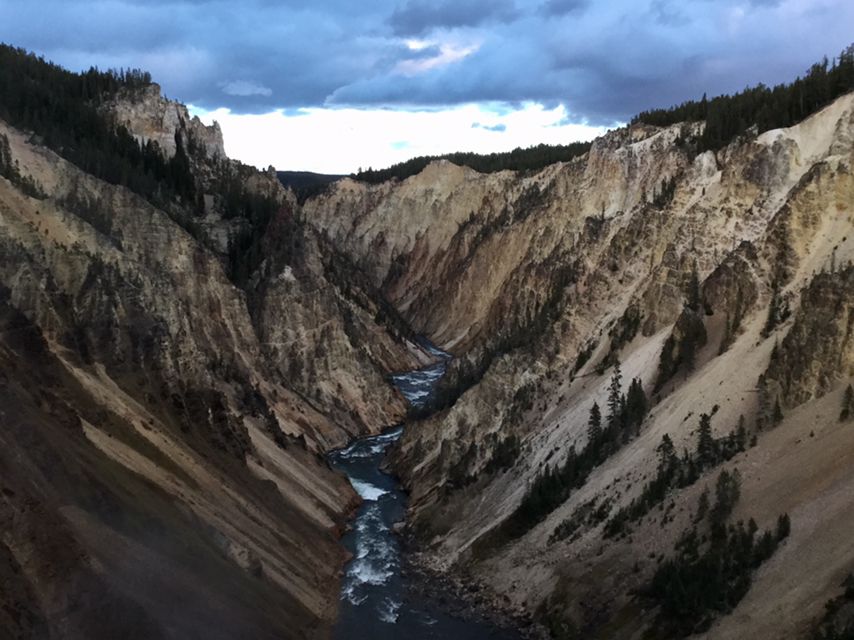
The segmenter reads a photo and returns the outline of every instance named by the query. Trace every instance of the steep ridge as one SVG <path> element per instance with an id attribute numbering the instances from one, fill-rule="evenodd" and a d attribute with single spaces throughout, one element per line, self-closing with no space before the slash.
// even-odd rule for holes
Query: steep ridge
<path id="1" fill-rule="evenodd" d="M 853 503 L 845 494 L 852 463 L 850 429 L 839 423 L 842 391 L 852 376 L 850 329 L 852 234 L 854 95 L 848 94 L 794 127 L 744 136 L 717 152 L 693 153 L 692 141 L 703 125 L 632 126 L 596 140 L 587 156 L 529 175 L 481 174 L 440 162 L 407 180 L 369 187 L 346 179 L 306 203 L 302 216 L 365 271 L 415 327 L 466 361 L 485 361 L 481 378 L 448 409 L 406 431 L 394 463 L 411 491 L 410 528 L 422 544 L 424 562 L 441 570 L 452 569 L 490 589 L 500 605 L 545 622 L 555 636 L 579 629 L 583 636 L 631 637 L 662 624 L 654 598 L 641 595 L 696 515 L 694 507 L 704 486 L 713 490 L 720 470 L 740 470 L 741 496 L 730 521 L 755 519 L 761 531 L 787 512 L 792 534 L 754 576 L 755 584 L 730 615 L 715 614 L 704 623 L 710 637 L 803 635 L 854 563 L 842 544 Z M 534 508 L 531 489 L 549 468 L 554 473 L 588 444 L 588 415 L 595 400 L 606 415 L 610 379 L 619 360 L 625 387 L 638 377 L 652 406 L 647 416 L 557 500 Z M 697 449 L 698 420 L 708 413 L 717 449 L 740 423 L 755 446 L 704 466 L 645 516 L 623 520 L 655 475 L 665 434 L 677 453 Z M 798 584 L 802 566 L 811 567 L 813 580 Z M 825 547 L 811 541 L 820 530 Z"/>
<path id="2" fill-rule="evenodd" d="M 645 191 L 651 193 L 661 179 L 681 171 L 688 159 L 674 142 L 681 132 L 680 128 L 659 132 L 640 127 L 629 131 L 621 130 L 595 142 L 589 155 L 576 162 L 555 165 L 534 176 L 518 176 L 511 171 L 485 175 L 440 160 L 416 176 L 400 183 L 371 186 L 344 179 L 327 193 L 305 203 L 304 218 L 331 237 L 336 248 L 352 256 L 414 326 L 461 353 L 496 342 L 524 329 L 546 304 L 550 291 L 573 282 L 580 265 L 574 265 L 576 244 L 591 235 L 602 236 L 600 227 L 610 217 L 633 207 Z M 514 297 L 512 309 L 496 307 Z"/>
<path id="3" fill-rule="evenodd" d="M 0 180 L 0 389 L 4 428 L 0 437 L 0 574 L 1 627 L 13 637 L 264 638 L 326 636 L 336 612 L 343 550 L 336 541 L 358 498 L 344 478 L 330 469 L 321 452 L 399 421 L 406 411 L 403 399 L 385 380 L 385 374 L 432 361 L 409 337 L 409 328 L 356 275 L 344 273 L 324 251 L 321 240 L 294 220 L 295 199 L 271 174 L 259 173 L 224 158 L 220 131 L 190 118 L 183 106 L 162 99 L 155 85 L 140 92 L 121 92 L 103 108 L 142 142 L 155 141 L 168 159 L 184 153 L 200 191 L 197 203 L 157 206 L 136 194 L 85 173 L 39 143 L 39 137 L 0 122 L 5 157 L 17 178 Z M 267 224 L 227 214 L 222 175 L 238 176 L 245 194 L 261 194 L 277 205 Z"/>

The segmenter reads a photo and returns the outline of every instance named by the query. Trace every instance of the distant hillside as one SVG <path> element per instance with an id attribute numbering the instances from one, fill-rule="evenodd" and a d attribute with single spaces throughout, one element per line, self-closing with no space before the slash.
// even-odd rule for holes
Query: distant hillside
<path id="1" fill-rule="evenodd" d="M 277 176 L 280 182 L 286 187 L 293 189 L 297 196 L 300 203 L 304 202 L 308 198 L 319 193 L 324 190 L 326 186 L 346 176 L 343 175 L 331 174 L 323 174 L 306 171 L 277 171 Z"/>
<path id="2" fill-rule="evenodd" d="M 682 122 L 705 121 L 706 125 L 698 143 L 698 151 L 720 149 L 754 126 L 759 133 L 772 129 L 792 126 L 854 89 L 854 43 L 844 50 L 831 62 L 826 58 L 810 67 L 802 78 L 770 88 L 762 84 L 744 90 L 733 95 L 721 95 L 708 100 L 704 93 L 702 100 L 690 100 L 669 108 L 645 111 L 637 115 L 632 121 L 664 127 Z"/>
<path id="3" fill-rule="evenodd" d="M 306 171 L 277 171 L 277 177 L 282 184 L 287 187 L 291 187 L 296 190 L 321 185 L 325 185 L 344 177 L 344 175 L 330 174 L 323 174 Z"/>
<path id="4" fill-rule="evenodd" d="M 381 170 L 368 169 L 353 175 L 354 179 L 364 182 L 376 184 L 394 178 L 401 180 L 419 173 L 430 163 L 437 160 L 444 159 L 460 166 L 467 166 L 481 173 L 491 173 L 504 170 L 525 171 L 535 171 L 557 162 L 570 160 L 587 152 L 590 148 L 591 142 L 575 142 L 567 145 L 550 145 L 542 144 L 526 148 L 517 148 L 508 152 L 485 154 L 466 152 L 451 153 L 439 156 L 420 156 Z"/>
<path id="5" fill-rule="evenodd" d="M 722 95 L 710 99 L 692 100 L 667 108 L 644 111 L 633 118 L 632 123 L 643 123 L 663 127 L 682 122 L 706 121 L 704 132 L 697 141 L 697 151 L 720 149 L 752 126 L 757 126 L 759 133 L 773 128 L 793 126 L 844 94 L 854 90 L 854 45 L 850 45 L 832 63 L 826 59 L 811 66 L 803 78 L 769 88 L 761 84 L 732 95 Z M 401 180 L 417 174 L 433 161 L 444 159 L 461 166 L 466 166 L 482 173 L 491 173 L 504 170 L 536 171 L 556 162 L 567 161 L 588 152 L 591 142 L 577 142 L 566 145 L 539 145 L 500 153 L 484 154 L 460 152 L 434 156 L 421 156 L 378 170 L 369 169 L 356 173 L 351 177 L 362 182 L 376 184 L 395 178 Z"/>

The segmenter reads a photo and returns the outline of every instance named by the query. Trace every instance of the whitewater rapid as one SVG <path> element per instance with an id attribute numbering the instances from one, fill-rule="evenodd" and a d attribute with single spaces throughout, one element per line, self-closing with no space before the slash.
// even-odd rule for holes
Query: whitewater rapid
<path id="1" fill-rule="evenodd" d="M 353 554 L 342 581 L 341 604 L 334 637 L 349 640 L 384 640 L 388 639 L 423 640 L 445 638 L 460 640 L 516 640 L 518 635 L 495 628 L 483 621 L 461 617 L 448 612 L 446 593 L 426 593 L 422 583 L 417 590 L 404 572 L 401 543 L 393 529 L 395 524 L 403 521 L 406 509 L 406 496 L 395 479 L 379 469 L 387 448 L 401 436 L 404 428 L 399 426 L 380 435 L 355 441 L 347 447 L 330 454 L 330 463 L 348 476 L 353 487 L 363 500 L 351 529 L 343 538 L 343 544 Z M 393 382 L 414 408 L 423 408 L 431 397 L 437 383 L 445 373 L 449 355 L 428 344 L 427 348 L 439 359 L 435 364 L 423 369 L 392 376 Z"/>

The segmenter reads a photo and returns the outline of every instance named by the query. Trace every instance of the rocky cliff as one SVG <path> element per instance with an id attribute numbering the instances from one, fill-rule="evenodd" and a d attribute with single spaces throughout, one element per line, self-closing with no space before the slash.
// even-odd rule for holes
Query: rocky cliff
<path id="1" fill-rule="evenodd" d="M 237 638 L 324 637 L 337 609 L 339 571 L 345 558 L 337 539 L 358 498 L 343 477 L 329 469 L 321 453 L 402 419 L 404 400 L 386 383 L 385 374 L 430 361 L 409 339 L 409 327 L 356 276 L 330 258 L 316 234 L 294 222 L 295 199 L 272 177 L 225 159 L 220 133 L 188 118 L 184 107 L 161 99 L 155 85 L 139 95 L 121 94 L 105 108 L 141 141 L 153 140 L 173 158 L 179 143 L 190 160 L 203 208 L 189 209 L 175 202 L 162 206 L 85 173 L 35 141 L 36 137 L 0 122 L 5 149 L 17 169 L 13 180 L 0 178 L 0 403 L 4 428 L 0 436 L 0 556 L 1 637 L 111 638 L 120 637 Z M 261 193 L 276 208 L 261 234 L 251 220 L 227 214 L 222 175 L 239 175 L 244 198 Z"/>
<path id="2" fill-rule="evenodd" d="M 127 126 L 139 143 L 146 144 L 150 141 L 157 144 L 168 158 L 173 158 L 177 150 L 177 136 L 185 138 L 184 142 L 192 142 L 205 159 L 226 159 L 223 137 L 219 124 L 215 122 L 210 126 L 204 126 L 198 117 L 191 117 L 186 106 L 178 102 L 166 99 L 161 94 L 161 87 L 154 83 L 143 88 L 122 92 L 106 106 L 118 123 Z"/>
<path id="3" fill-rule="evenodd" d="M 639 637 L 645 628 L 661 629 L 655 600 L 641 595 L 690 524 L 699 495 L 724 470 L 740 470 L 742 496 L 733 518 L 770 528 L 781 513 L 791 517 L 791 536 L 753 578 L 755 584 L 730 614 L 710 617 L 708 637 L 803 635 L 854 562 L 835 542 L 843 539 L 854 502 L 845 497 L 851 468 L 852 432 L 838 420 L 843 388 L 851 381 L 850 306 L 854 292 L 846 266 L 854 255 L 852 220 L 854 97 L 850 93 L 794 127 L 743 136 L 717 152 L 694 152 L 702 124 L 657 128 L 639 125 L 606 134 L 583 157 L 526 176 L 507 172 L 485 175 L 441 162 L 406 180 L 371 187 L 345 179 L 304 205 L 303 217 L 365 272 L 410 323 L 458 356 L 460 397 L 447 409 L 407 430 L 394 462 L 412 493 L 410 530 L 420 542 L 424 563 L 480 583 L 497 605 L 543 622 L 558 637 Z M 609 386 L 619 361 L 624 395 L 630 379 L 639 379 L 650 407 L 637 427 L 594 455 L 587 419 L 595 401 L 607 425 Z M 637 516 L 649 501 L 665 434 L 692 470 L 646 515 Z M 694 462 L 700 414 L 709 415 L 716 451 L 726 451 L 725 438 L 756 442 L 708 462 Z M 798 584 L 804 562 L 810 567 L 810 582 Z M 813 543 L 818 531 L 829 546 Z"/>

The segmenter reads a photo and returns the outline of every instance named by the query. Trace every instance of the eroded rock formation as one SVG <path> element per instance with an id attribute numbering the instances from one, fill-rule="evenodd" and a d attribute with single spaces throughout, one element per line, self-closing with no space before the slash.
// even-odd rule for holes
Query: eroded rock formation
<path id="1" fill-rule="evenodd" d="M 44 197 L 29 197 L 8 180 L 0 179 L 0 388 L 3 426 L 0 447 L 1 572 L 12 577 L 0 587 L 0 598 L 14 636 L 87 638 L 144 637 L 268 638 L 325 636 L 337 609 L 339 571 L 345 557 L 336 540 L 358 498 L 343 478 L 329 469 L 322 453 L 402 419 L 405 402 L 384 380 L 389 371 L 416 367 L 430 358 L 411 343 L 405 322 L 392 331 L 393 318 L 355 279 L 336 273 L 313 231 L 293 223 L 294 199 L 273 177 L 238 167 L 250 188 L 274 197 L 278 209 L 264 239 L 264 258 L 246 283 L 235 283 L 232 244 L 240 239 L 242 221 L 224 218 L 216 193 L 204 194 L 205 212 L 163 211 L 137 195 L 94 178 L 0 122 L 20 172 L 37 182 Z M 203 189 L 226 164 L 219 132 L 187 119 L 185 107 L 163 100 L 153 86 L 142 95 L 109 105 L 132 133 L 173 153 L 176 141 L 205 133 L 210 139 L 194 146 L 190 158 Z"/>
<path id="2" fill-rule="evenodd" d="M 408 180 L 371 187 L 344 180 L 304 206 L 303 217 L 364 269 L 411 323 L 459 356 L 456 367 L 477 373 L 453 405 L 405 432 L 394 463 L 412 493 L 410 529 L 420 542 L 423 562 L 481 583 L 498 605 L 562 628 L 605 637 L 631 637 L 654 620 L 654 604 L 637 595 L 687 527 L 703 486 L 712 488 L 719 469 L 740 469 L 743 497 L 734 516 L 768 527 L 784 511 L 792 517 L 792 535 L 732 614 L 711 627 L 708 637 L 777 636 L 791 631 L 803 635 L 854 561 L 850 554 L 833 555 L 810 539 L 819 528 L 824 538 L 843 539 L 854 502 L 842 496 L 849 484 L 854 434 L 837 422 L 842 391 L 851 378 L 849 306 L 854 295 L 847 266 L 854 254 L 852 174 L 854 99 L 850 93 L 793 128 L 745 136 L 718 152 L 692 153 L 694 126 L 634 127 L 607 134 L 584 157 L 525 176 L 508 173 L 484 175 L 440 162 Z M 652 406 L 637 435 L 627 437 L 557 504 L 519 533 L 517 510 L 537 478 L 583 450 L 588 441 L 588 415 L 594 400 L 606 414 L 609 381 L 616 361 L 622 363 L 623 391 L 634 377 L 642 381 Z M 714 436 L 722 438 L 742 424 L 757 444 L 667 498 L 667 508 L 631 522 L 629 534 L 603 538 L 604 526 L 635 500 L 655 474 L 661 437 L 668 435 L 678 452 L 695 451 L 699 414 L 710 413 Z M 809 585 L 797 584 L 796 556 L 819 574 Z"/>

